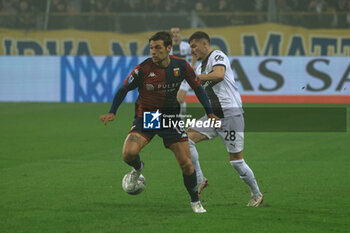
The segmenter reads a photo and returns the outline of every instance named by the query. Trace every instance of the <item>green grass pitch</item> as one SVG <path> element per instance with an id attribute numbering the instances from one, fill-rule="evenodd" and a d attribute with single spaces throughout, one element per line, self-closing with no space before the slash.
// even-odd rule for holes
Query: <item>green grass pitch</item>
<path id="1" fill-rule="evenodd" d="M 140 154 L 145 163 L 144 173 L 147 183 L 146 191 L 136 196 L 127 195 L 121 188 L 121 179 L 130 169 L 122 160 L 121 153 L 123 142 L 132 123 L 134 104 L 122 104 L 115 121 L 106 127 L 99 120 L 99 115 L 107 112 L 110 104 L 76 103 L 67 104 L 59 103 L 0 103 L 0 233 L 108 233 L 121 232 L 130 233 L 148 232 L 152 233 L 175 232 L 236 232 L 240 233 L 267 232 L 294 232 L 313 233 L 347 232 L 350 228 L 350 185 L 350 138 L 349 131 L 337 133 L 255 133 L 249 132 L 245 134 L 245 159 L 253 170 L 265 198 L 264 206 L 257 208 L 245 207 L 249 199 L 249 190 L 229 164 L 226 150 L 220 139 L 199 143 L 197 147 L 200 154 L 201 165 L 205 175 L 209 179 L 210 185 L 203 193 L 202 202 L 208 213 L 197 215 L 191 211 L 188 196 L 183 185 L 181 172 L 171 151 L 165 149 L 160 138 L 156 137 Z"/>

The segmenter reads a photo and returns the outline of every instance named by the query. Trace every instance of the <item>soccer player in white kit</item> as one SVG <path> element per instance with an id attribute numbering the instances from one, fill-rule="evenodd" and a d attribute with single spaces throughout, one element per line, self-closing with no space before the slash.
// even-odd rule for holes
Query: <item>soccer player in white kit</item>
<path id="1" fill-rule="evenodd" d="M 179 27 L 173 27 L 169 29 L 172 36 L 172 40 L 173 44 L 170 54 L 187 60 L 187 61 L 191 63 L 193 69 L 195 69 L 195 66 L 196 60 L 191 57 L 191 50 L 190 45 L 186 42 L 181 40 L 181 31 Z M 188 83 L 184 80 L 181 85 L 178 92 L 177 93 L 177 99 L 180 104 L 180 115 L 185 115 L 186 113 L 186 106 L 185 97 L 187 93 L 191 88 Z"/>
<path id="2" fill-rule="evenodd" d="M 204 32 L 197 30 L 189 39 L 192 55 L 202 63 L 196 69 L 197 78 L 200 78 L 203 86 L 207 92 L 214 112 L 221 120 L 222 124 L 222 128 L 217 129 L 213 128 L 188 128 L 189 143 L 192 163 L 197 173 L 197 182 L 199 191 L 199 195 L 208 184 L 207 180 L 205 179 L 201 170 L 198 158 L 198 153 L 196 149 L 195 144 L 201 141 L 215 138 L 216 136 L 220 136 L 228 151 L 230 163 L 240 176 L 241 179 L 249 186 L 251 193 L 251 198 L 247 206 L 259 206 L 263 201 L 263 196 L 260 191 L 253 172 L 243 159 L 244 129 L 244 122 L 242 104 L 241 98 L 236 85 L 228 57 L 221 50 L 213 50 L 210 46 L 210 37 Z M 199 120 L 207 120 L 206 115 Z"/>

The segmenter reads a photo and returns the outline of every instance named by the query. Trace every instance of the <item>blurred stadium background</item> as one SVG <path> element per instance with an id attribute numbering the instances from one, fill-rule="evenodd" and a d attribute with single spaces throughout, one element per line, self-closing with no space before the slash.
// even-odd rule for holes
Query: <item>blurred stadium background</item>
<path id="1" fill-rule="evenodd" d="M 202 0 L 96 0 L 2 0 L 0 7 L 0 26 L 8 28 L 45 30 L 64 29 L 73 29 L 106 31 L 126 33 L 154 30 L 167 29 L 175 23 L 182 28 L 205 27 L 217 27 L 239 25 L 257 24 L 267 22 L 273 22 L 286 25 L 301 26 L 308 28 L 338 28 L 350 28 L 350 5 L 349 0 L 248 0 L 244 1 L 236 0 L 220 0 L 216 1 Z"/>
<path id="2" fill-rule="evenodd" d="M 290 232 L 348 232 L 349 203 L 349 153 L 350 53 L 350 0 L 30 0 L 0 0 L 0 233 L 39 232 L 128 232 Z M 201 199 L 208 211 L 208 215 L 194 216 L 191 212 L 178 168 L 170 152 L 164 149 L 158 137 L 141 153 L 146 165 L 144 174 L 148 183 L 145 192 L 135 197 L 127 196 L 121 189 L 121 179 L 130 168 L 122 162 L 120 154 L 125 136 L 131 125 L 137 91 L 129 93 L 119 111 L 117 120 L 106 129 L 97 118 L 108 110 L 114 94 L 133 67 L 149 55 L 148 39 L 156 30 L 168 30 L 173 26 L 180 26 L 184 41 L 196 30 L 203 30 L 212 36 L 212 45 L 228 54 L 246 110 L 247 129 L 253 125 L 246 134 L 245 158 L 253 168 L 265 198 L 264 207 L 256 209 L 245 208 L 249 193 L 237 175 L 233 177 L 222 142 L 217 140 L 198 145 L 202 167 L 211 183 Z M 302 120 L 306 109 L 316 108 L 307 122 L 317 127 L 308 129 Z M 263 127 L 272 125 L 287 126 L 272 132 Z M 300 123 L 297 130 L 285 120 L 291 118 Z M 187 100 L 196 102 L 190 92 Z M 279 114 L 277 108 L 288 110 Z M 273 115 L 273 119 L 267 124 L 268 117 Z M 199 107 L 195 102 L 189 106 Z"/>
<path id="3" fill-rule="evenodd" d="M 173 26 L 180 26 L 184 40 L 196 30 L 204 30 L 212 36 L 212 44 L 229 55 L 244 102 L 268 102 L 349 103 L 349 77 L 348 58 L 350 54 L 350 0 L 220 0 L 216 1 L 204 0 L 163 0 L 71 0 L 1 0 L 0 5 L 0 52 L 1 58 L 0 101 L 109 102 L 133 66 L 149 55 L 148 39 L 156 30 L 168 30 Z M 134 92 L 127 97 L 127 102 L 133 102 L 138 94 Z M 19 82 L 22 90 L 17 87 Z M 22 68 L 17 68 L 20 63 Z"/>

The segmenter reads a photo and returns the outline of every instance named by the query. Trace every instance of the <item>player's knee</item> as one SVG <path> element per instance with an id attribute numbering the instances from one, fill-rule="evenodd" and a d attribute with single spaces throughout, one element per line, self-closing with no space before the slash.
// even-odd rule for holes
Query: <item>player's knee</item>
<path id="1" fill-rule="evenodd" d="M 179 104 L 183 104 L 184 102 L 184 98 L 180 96 L 177 96 L 177 102 L 178 100 Z"/>
<path id="2" fill-rule="evenodd" d="M 193 173 L 194 169 L 192 163 L 193 162 L 189 159 L 187 160 L 183 161 L 182 160 L 179 164 L 183 174 L 187 175 L 191 175 Z"/>
<path id="3" fill-rule="evenodd" d="M 139 154 L 139 150 L 137 148 L 131 147 L 124 147 L 122 153 L 124 161 L 129 162 L 127 161 L 133 160 L 133 158 Z"/>
<path id="4" fill-rule="evenodd" d="M 186 94 L 186 91 L 182 90 L 179 90 L 177 94 L 177 100 L 180 104 L 184 103 Z"/>
<path id="5" fill-rule="evenodd" d="M 190 139 L 192 138 L 188 138 L 188 143 L 191 150 L 191 147 L 194 147 L 196 144 L 197 143 L 192 140 Z"/>
<path id="6" fill-rule="evenodd" d="M 195 130 L 194 130 L 190 128 L 189 128 L 187 132 L 188 136 L 188 137 L 194 144 L 199 142 L 203 140 L 207 140 L 208 138 L 208 137 L 202 134 L 201 134 Z"/>
<path id="7" fill-rule="evenodd" d="M 229 153 L 230 162 L 231 161 L 235 160 L 239 160 L 243 159 L 243 151 L 236 153 Z"/>
<path id="8" fill-rule="evenodd" d="M 195 132 L 197 131 L 195 131 L 190 128 L 189 128 L 187 132 L 187 133 L 189 140 L 190 140 L 195 144 L 196 143 Z"/>

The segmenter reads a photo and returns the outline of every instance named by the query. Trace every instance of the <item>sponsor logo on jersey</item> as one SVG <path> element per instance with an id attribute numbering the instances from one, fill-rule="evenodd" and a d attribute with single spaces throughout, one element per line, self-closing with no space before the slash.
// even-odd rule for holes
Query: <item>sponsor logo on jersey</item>
<path id="1" fill-rule="evenodd" d="M 131 75 L 128 80 L 129 85 L 130 84 L 134 81 L 134 77 Z"/>
<path id="2" fill-rule="evenodd" d="M 151 84 L 146 84 L 146 90 L 149 91 L 154 91 L 154 86 Z"/>
<path id="3" fill-rule="evenodd" d="M 158 89 L 160 90 L 171 89 L 179 87 L 181 84 L 181 82 L 173 82 L 175 83 L 162 84 L 158 84 Z"/>
<path id="4" fill-rule="evenodd" d="M 214 58 L 216 62 L 220 61 L 224 61 L 224 57 L 220 55 L 216 55 Z"/>

